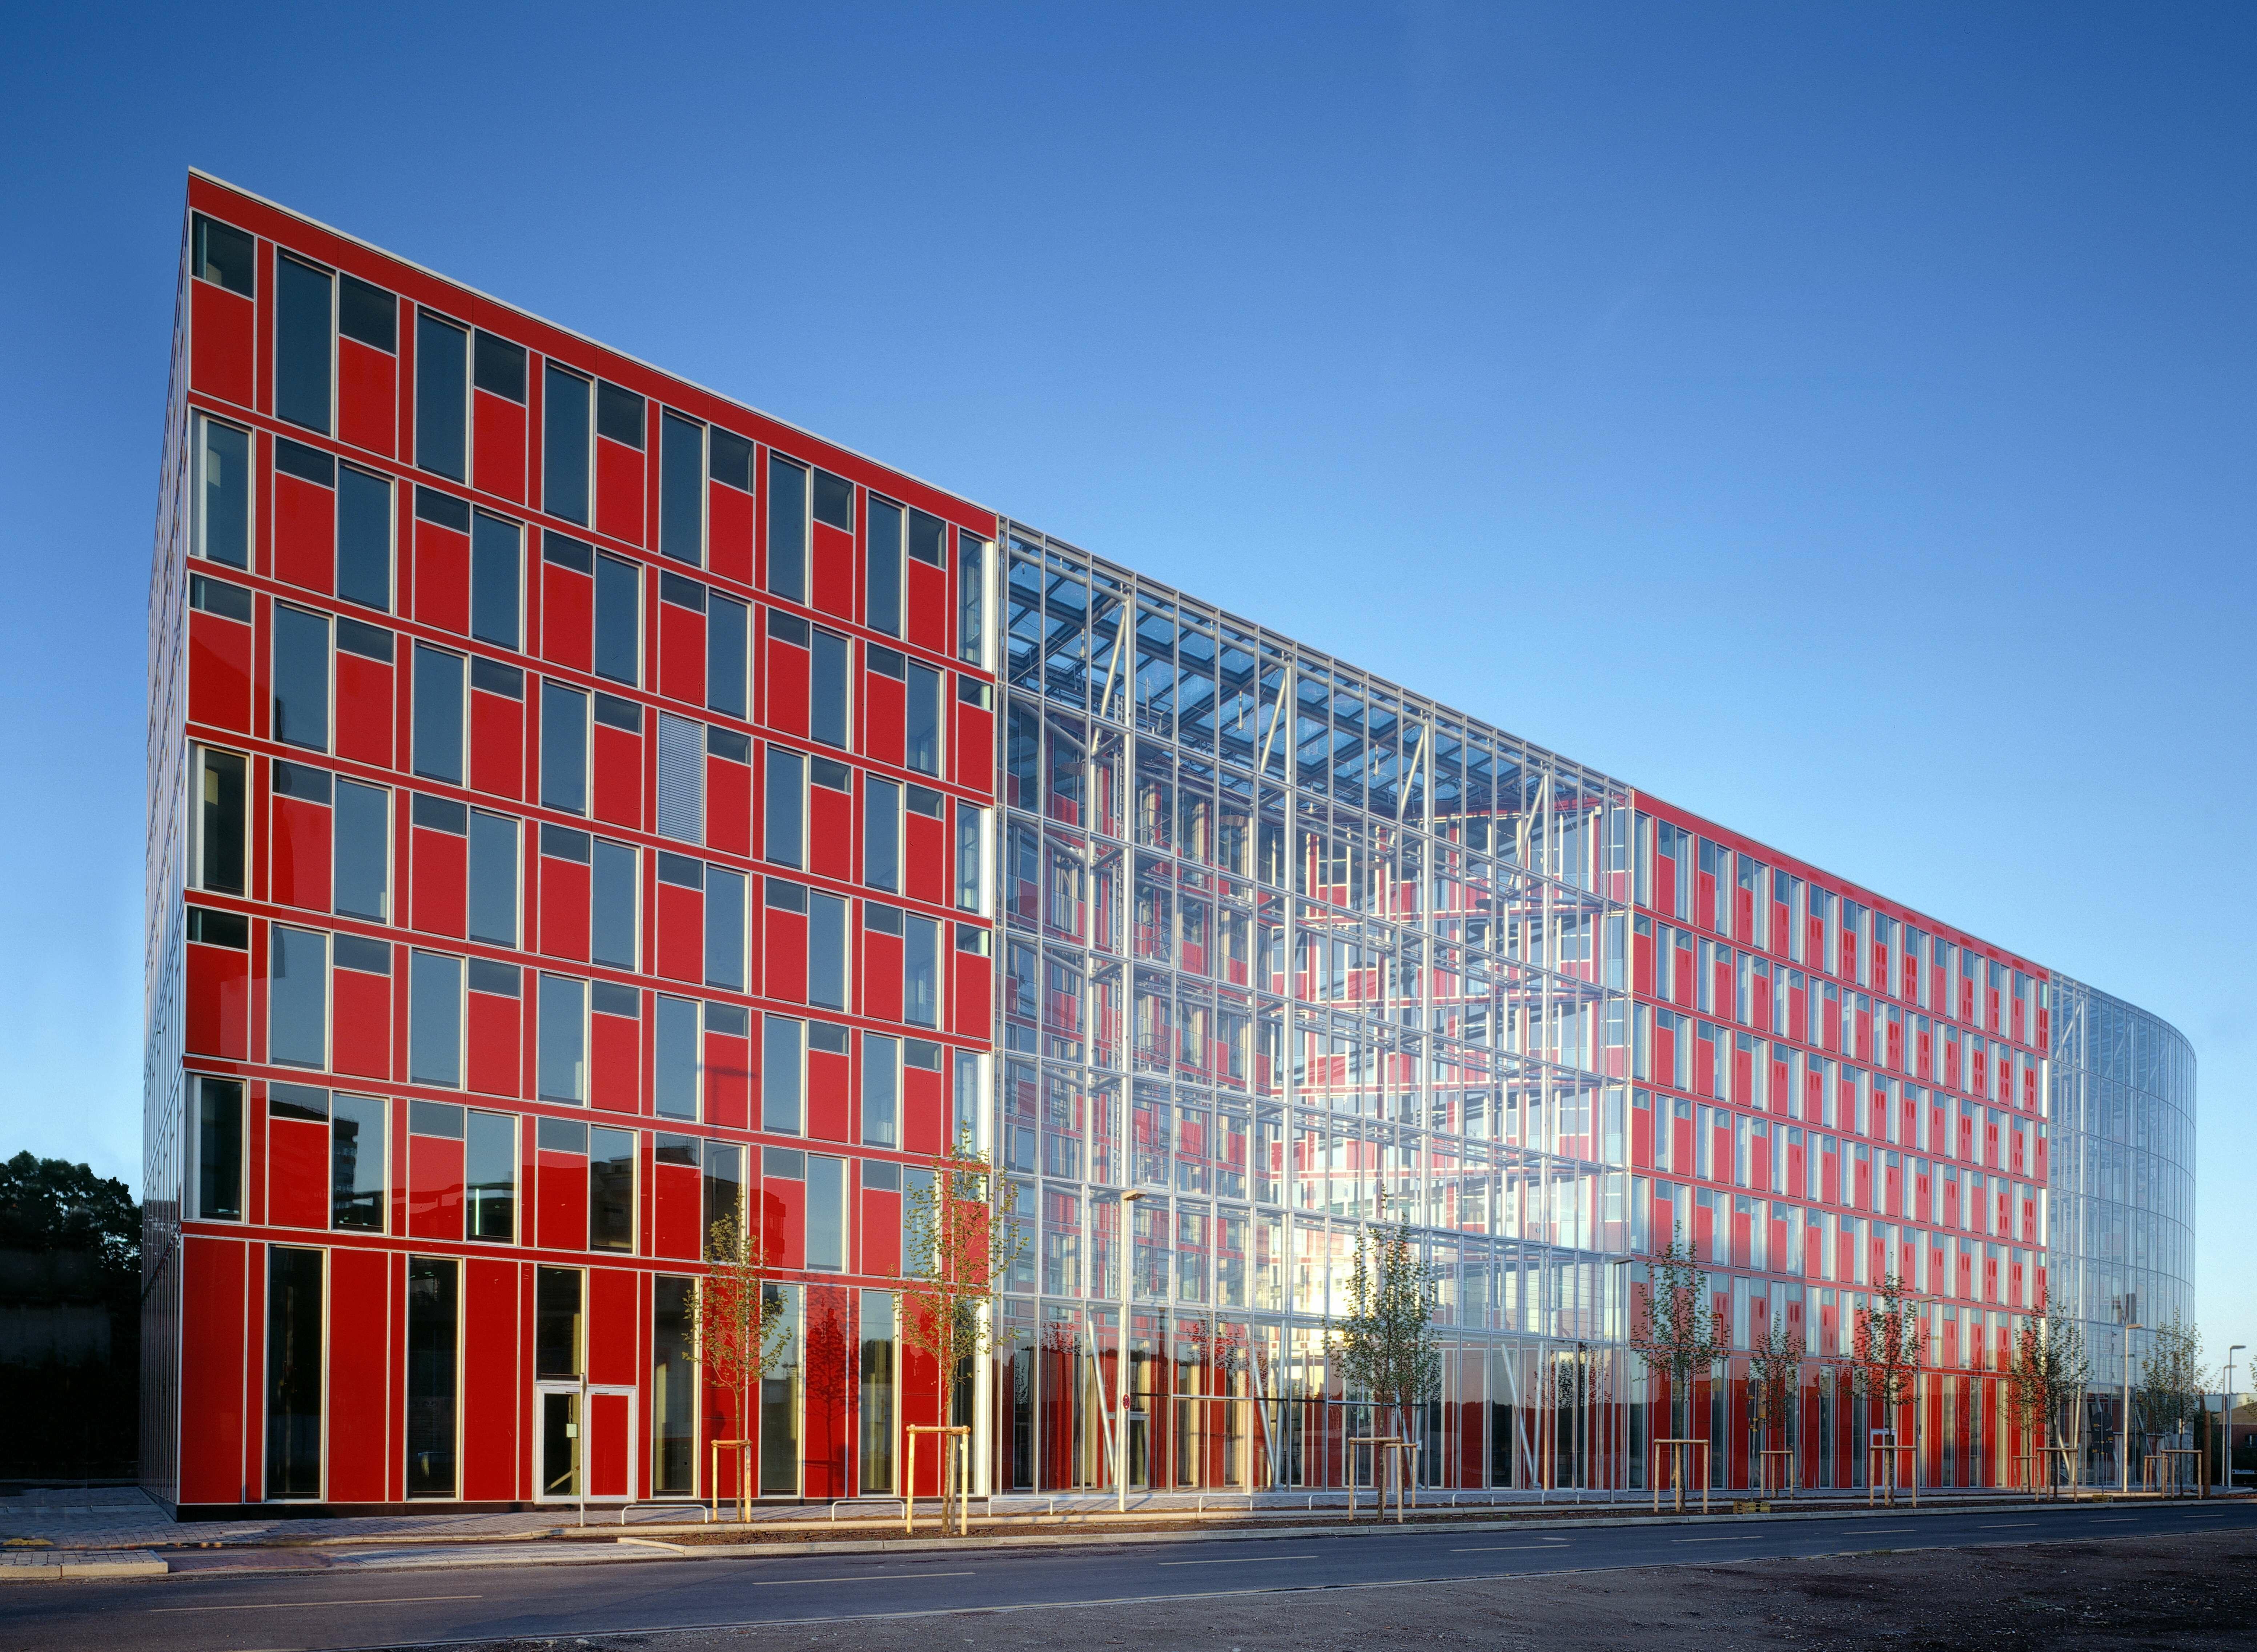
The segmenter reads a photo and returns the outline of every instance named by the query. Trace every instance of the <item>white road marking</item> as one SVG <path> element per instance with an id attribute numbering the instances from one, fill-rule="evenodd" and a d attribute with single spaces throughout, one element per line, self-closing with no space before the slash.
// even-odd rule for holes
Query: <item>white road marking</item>
<path id="1" fill-rule="evenodd" d="M 230 1603 L 216 1605 L 144 1609 L 151 1613 L 169 1613 L 257 1609 L 316 1609 L 328 1606 L 398 1604 L 478 1599 L 484 1597 L 478 1594 L 452 1594 L 429 1597 L 397 1597 L 335 1600 Z"/>
<path id="2" fill-rule="evenodd" d="M 754 1579 L 754 1586 L 780 1586 L 812 1584 L 849 1584 L 873 1578 L 958 1578 L 976 1575 L 971 1571 L 924 1571 L 867 1572 L 845 1577 L 807 1578 Z"/>
<path id="3" fill-rule="evenodd" d="M 1303 1560 L 1319 1557 L 1313 1555 L 1296 1555 L 1249 1556 L 1220 1558 L 1156 1563 L 1162 1566 L 1190 1566 L 1229 1564 L 1254 1564 L 1267 1560 Z"/>
<path id="4" fill-rule="evenodd" d="M 1560 1552 L 1560 1547 L 1570 1540 L 1545 1540 L 1535 1543 L 1463 1548 L 1454 1548 L 1450 1552 L 1465 1553 L 1500 1552 L 1516 1550 L 1547 1550 L 1551 1552 Z"/>
<path id="5" fill-rule="evenodd" d="M 2032 1521 L 2021 1522 L 1999 1522 L 1984 1523 L 1978 1528 L 1985 1529 L 1998 1529 L 2027 1528 L 2034 1526 L 2039 1522 Z"/>

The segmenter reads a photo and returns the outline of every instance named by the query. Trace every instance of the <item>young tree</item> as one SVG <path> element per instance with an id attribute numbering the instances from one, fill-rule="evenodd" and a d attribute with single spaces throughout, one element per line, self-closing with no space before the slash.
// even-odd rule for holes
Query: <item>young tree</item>
<path id="1" fill-rule="evenodd" d="M 2046 1460 L 2045 1486 L 2059 1494 L 2054 1459 L 2064 1444 L 2059 1434 L 2065 1412 L 2081 1399 L 2090 1378 L 2090 1366 L 2080 1323 L 2066 1312 L 2060 1297 L 2050 1298 L 2042 1316 L 2027 1317 L 2019 1328 L 2006 1371 L 2009 1406 L 2034 1442 L 2033 1451 Z"/>
<path id="2" fill-rule="evenodd" d="M 1363 1391 L 1376 1406 L 1393 1410 L 1397 1437 L 1411 1439 L 1410 1409 L 1440 1390 L 1440 1353 L 1433 1320 L 1439 1300 L 1439 1273 L 1420 1255 L 1406 1221 L 1390 1233 L 1374 1225 L 1359 1233 L 1348 1290 L 1348 1313 L 1328 1334 L 1328 1349 L 1348 1389 Z"/>
<path id="3" fill-rule="evenodd" d="M 1024 1254 L 1028 1240 L 1016 1214 L 1016 1187 L 1008 1178 L 999 1177 L 966 1131 L 952 1148 L 930 1161 L 930 1180 L 908 1192 L 902 1276 L 900 1334 L 904 1349 L 930 1357 L 934 1364 L 937 1415 L 945 1420 L 952 1416 L 951 1393 L 959 1373 L 988 1347 L 989 1328 L 983 1311 Z M 915 1496 L 915 1486 L 904 1486 L 904 1499 Z"/>
<path id="4" fill-rule="evenodd" d="M 2136 1396 L 2141 1430 L 2152 1438 L 2172 1440 L 2189 1430 L 2203 1408 L 2210 1378 L 2203 1365 L 2203 1341 L 2198 1329 L 2176 1316 L 2154 1331 L 2151 1346 L 2142 1365 Z"/>
<path id="5" fill-rule="evenodd" d="M 1802 1332 L 1789 1324 L 1782 1305 L 1774 1300 L 1765 1332 L 1753 1343 L 1748 1361 L 1749 1428 L 1766 1449 L 1780 1449 L 1800 1390 L 1800 1374 L 1808 1352 Z"/>
<path id="6" fill-rule="evenodd" d="M 1886 1452 L 1886 1500 L 1892 1507 L 1899 1473 L 1895 1428 L 1902 1410 L 1913 1402 L 1926 1350 L 1924 1317 L 1918 1304 L 1909 1299 L 1903 1276 L 1892 1272 L 1884 1278 L 1878 1291 L 1857 1324 L 1847 1363 L 1855 1392 L 1864 1397 L 1891 1435 L 1891 1448 Z"/>
<path id="7" fill-rule="evenodd" d="M 1702 1270 L 1697 1266 L 1690 1247 L 1673 1236 L 1651 1264 L 1644 1295 L 1639 1301 L 1629 1346 L 1642 1358 L 1648 1370 L 1667 1376 L 1672 1392 L 1672 1437 L 1686 1438 L 1692 1385 L 1696 1374 L 1706 1374 L 1728 1352 L 1723 1327 L 1715 1310 Z"/>
<path id="8" fill-rule="evenodd" d="M 736 1403 L 736 1438 L 758 1439 L 758 1414 L 754 1401 L 768 1368 L 782 1362 L 788 1353 L 789 1318 L 780 1294 L 770 1295 L 768 1279 L 770 1269 L 761 1239 L 732 1214 L 711 1225 L 706 1246 L 707 1270 L 697 1294 L 697 1317 L 700 1352 L 708 1380 L 732 1395 Z M 740 1510 L 748 1505 L 752 1489 L 739 1456 L 739 1493 Z"/>

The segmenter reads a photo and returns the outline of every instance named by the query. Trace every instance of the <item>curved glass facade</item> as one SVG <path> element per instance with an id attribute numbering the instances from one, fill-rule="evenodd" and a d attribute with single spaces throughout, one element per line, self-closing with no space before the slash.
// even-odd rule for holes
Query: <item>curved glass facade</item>
<path id="1" fill-rule="evenodd" d="M 2066 1299 L 2084 1323 L 2096 1390 L 2113 1389 L 2120 1380 L 2123 1349 L 2117 1326 L 2127 1321 L 2151 1327 L 2194 1316 L 2194 1176 L 2196 1060 L 2191 1045 L 2176 1028 L 2146 1011 L 2058 973 L 2052 980 L 2048 1289 Z"/>

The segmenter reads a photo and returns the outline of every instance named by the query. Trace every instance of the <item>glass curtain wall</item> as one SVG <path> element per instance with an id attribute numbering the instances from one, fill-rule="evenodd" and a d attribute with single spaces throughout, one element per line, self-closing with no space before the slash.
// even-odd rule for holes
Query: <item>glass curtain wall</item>
<path id="1" fill-rule="evenodd" d="M 1369 1453 L 1352 1437 L 1408 1429 L 1431 1486 L 1617 1485 L 1632 1459 L 1618 1268 L 1635 1240 L 1624 1124 L 1629 1076 L 1630 798 L 1623 785 L 1027 529 L 1007 533 L 1001 972 L 994 1144 L 1029 1225 L 1029 1256 L 1001 1310 L 988 1461 L 998 1490 L 1110 1486 L 1115 1383 L 1125 1390 L 1130 1482 L 1158 1489 L 1369 1482 Z M 1417 1417 L 1378 1419 L 1326 1366 L 1322 1324 L 1344 1311 L 1357 1233 L 1404 1222 L 1442 1278 L 1443 1392 Z M 1126 1290 L 1129 1372 L 1116 1373 Z"/>

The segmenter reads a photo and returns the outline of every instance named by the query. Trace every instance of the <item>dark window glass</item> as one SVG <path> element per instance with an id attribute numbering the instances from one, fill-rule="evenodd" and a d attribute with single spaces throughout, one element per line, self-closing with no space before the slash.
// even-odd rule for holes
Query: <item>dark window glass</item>
<path id="1" fill-rule="evenodd" d="M 468 1117 L 465 1159 L 468 1235 L 472 1239 L 507 1242 L 513 1238 L 516 1153 L 514 1122 L 509 1115 L 472 1111 Z"/>
<path id="2" fill-rule="evenodd" d="M 523 346 L 481 330 L 476 334 L 474 349 L 474 381 L 476 388 L 521 404 L 526 399 L 527 353 Z"/>
<path id="3" fill-rule="evenodd" d="M 421 1101 L 410 1101 L 409 1127 L 412 1133 L 457 1140 L 463 1140 L 464 1109 L 457 1105 Z"/>
<path id="4" fill-rule="evenodd" d="M 847 479 L 817 468 L 813 471 L 812 491 L 812 512 L 814 519 L 851 533 L 853 526 L 853 486 Z"/>
<path id="5" fill-rule="evenodd" d="M 279 418 L 326 434 L 330 427 L 332 287 L 330 273 L 283 254 L 278 257 L 275 304 L 275 410 Z"/>
<path id="6" fill-rule="evenodd" d="M 465 480 L 467 335 L 463 328 L 419 310 L 415 363 L 415 461 L 419 468 L 459 481 Z"/>
<path id="7" fill-rule="evenodd" d="M 586 813 L 588 707 L 587 695 L 553 681 L 543 681 L 541 742 L 541 799 L 544 806 L 577 814 Z"/>
<path id="8" fill-rule="evenodd" d="M 705 982 L 710 985 L 731 991 L 742 991 L 745 986 L 746 880 L 743 873 L 710 866 L 705 874 Z"/>
<path id="9" fill-rule="evenodd" d="M 639 682 L 640 625 L 639 614 L 640 574 L 634 563 L 605 555 L 597 559 L 595 566 L 594 668 L 598 676 L 632 686 Z"/>
<path id="10" fill-rule="evenodd" d="M 847 950 L 846 942 L 846 903 L 843 899 L 817 892 L 810 894 L 809 901 L 808 992 L 810 1004 L 843 1010 L 846 1001 Z"/>
<path id="11" fill-rule="evenodd" d="M 704 886 L 704 864 L 689 857 L 662 851 L 658 857 L 657 874 L 659 881 L 686 888 L 702 889 Z"/>
<path id="12" fill-rule="evenodd" d="M 959 530 L 958 548 L 959 659 L 980 666 L 985 661 L 987 600 L 985 570 L 988 558 L 989 542 Z"/>
<path id="13" fill-rule="evenodd" d="M 867 496 L 867 622 L 871 628 L 888 635 L 900 636 L 902 629 L 902 544 L 903 514 L 901 507 L 874 494 Z"/>
<path id="14" fill-rule="evenodd" d="M 712 479 L 749 493 L 753 489 L 754 442 L 715 426 L 709 430 L 709 468 Z"/>
<path id="15" fill-rule="evenodd" d="M 323 1254 L 317 1251 L 272 1246 L 268 1253 L 265 1493 L 269 1499 L 316 1499 L 321 1495 L 323 1373 Z"/>
<path id="16" fill-rule="evenodd" d="M 595 841 L 591 874 L 591 957 L 598 964 L 629 970 L 637 967 L 638 887 L 636 851 L 630 846 L 599 839 Z"/>
<path id="17" fill-rule="evenodd" d="M 938 924 L 932 920 L 909 915 L 905 918 L 903 942 L 904 975 L 903 1019 L 913 1025 L 937 1027 Z"/>
<path id="18" fill-rule="evenodd" d="M 276 437 L 273 462 L 278 471 L 324 487 L 334 487 L 336 463 L 332 456 L 315 448 L 281 437 Z"/>
<path id="19" fill-rule="evenodd" d="M 329 628 L 324 618 L 279 604 L 273 611 L 273 738 L 281 742 L 315 750 L 326 750 L 329 735 Z"/>
<path id="20" fill-rule="evenodd" d="M 409 1075 L 412 1082 L 454 1088 L 461 1083 L 462 1037 L 462 959 L 454 956 L 418 951 L 411 955 Z"/>
<path id="21" fill-rule="evenodd" d="M 394 294 L 350 275 L 339 274 L 338 324 L 341 335 L 387 352 L 396 352 L 398 307 Z"/>
<path id="22" fill-rule="evenodd" d="M 389 611 L 391 593 L 392 500 L 390 484 L 383 478 L 349 465 L 339 467 L 336 527 L 336 565 L 337 595 L 345 600 L 381 611 Z"/>
<path id="23" fill-rule="evenodd" d="M 703 564 L 705 469 L 704 426 L 666 411 L 662 419 L 662 478 L 660 508 L 660 549 L 666 557 L 699 567 Z"/>
<path id="24" fill-rule="evenodd" d="M 588 575 L 592 570 L 593 547 L 585 542 L 550 530 L 544 530 L 542 537 L 543 561 Z"/>
<path id="25" fill-rule="evenodd" d="M 654 1444 L 652 1468 L 654 1496 L 688 1495 L 695 1491 L 697 1419 L 697 1366 L 695 1362 L 696 1283 L 689 1278 L 659 1274 L 654 1281 L 651 1401 Z"/>
<path id="26" fill-rule="evenodd" d="M 607 382 L 597 382 L 597 434 L 639 450 L 645 445 L 645 399 L 633 392 Z"/>
<path id="27" fill-rule="evenodd" d="M 467 985 L 470 991 L 513 999 L 521 997 L 520 971 L 513 966 L 489 960 L 472 958 L 469 963 Z"/>
<path id="28" fill-rule="evenodd" d="M 411 820 L 414 826 L 436 830 L 457 836 L 465 835 L 467 829 L 468 810 L 463 803 L 420 794 L 414 796 L 411 806 Z"/>
<path id="29" fill-rule="evenodd" d="M 244 892 L 247 803 L 245 758 L 238 754 L 206 749 L 202 754 L 197 827 L 197 886 L 206 890 L 239 895 Z"/>
<path id="30" fill-rule="evenodd" d="M 242 587 L 199 575 L 190 576 L 190 603 L 195 610 L 234 621 L 248 623 L 252 616 L 251 594 Z"/>
<path id="31" fill-rule="evenodd" d="M 583 1274 L 580 1269 L 541 1267 L 536 1269 L 536 1375 L 542 1378 L 578 1376 L 581 1369 Z"/>
<path id="32" fill-rule="evenodd" d="M 270 1085 L 269 1114 L 272 1118 L 326 1124 L 329 1118 L 329 1096 L 326 1090 L 298 1084 L 276 1083 Z"/>
<path id="33" fill-rule="evenodd" d="M 744 1218 L 743 1200 L 743 1148 L 735 1145 L 707 1140 L 703 1152 L 704 1230 L 702 1253 L 711 1259 L 721 1255 L 712 1239 L 715 1227 L 726 1220 L 741 1224 Z"/>
<path id="34" fill-rule="evenodd" d="M 475 638 L 515 652 L 520 643 L 520 531 L 517 524 L 479 512 L 474 517 L 472 545 L 471 633 Z"/>
<path id="35" fill-rule="evenodd" d="M 524 698 L 524 677 L 521 669 L 480 657 L 474 657 L 471 662 L 471 683 L 474 690 L 520 701 Z"/>
<path id="36" fill-rule="evenodd" d="M 706 731 L 706 747 L 709 755 L 738 763 L 749 765 L 751 759 L 751 739 L 749 735 L 710 725 Z"/>
<path id="37" fill-rule="evenodd" d="M 633 702 L 606 694 L 598 693 L 594 695 L 596 724 L 640 735 L 643 728 L 642 709 Z"/>
<path id="38" fill-rule="evenodd" d="M 700 1064 L 700 1042 L 697 1004 L 692 1000 L 661 996 L 657 999 L 654 1033 L 654 1111 L 662 1117 L 692 1120 L 697 1117 L 697 1078 Z"/>
<path id="39" fill-rule="evenodd" d="M 247 950 L 249 943 L 248 919 L 243 914 L 203 907 L 191 907 L 187 914 L 187 938 L 192 942 Z"/>
<path id="40" fill-rule="evenodd" d="M 810 760 L 810 779 L 811 783 L 837 791 L 851 791 L 853 771 L 845 764 L 827 758 L 811 757 Z"/>
<path id="41" fill-rule="evenodd" d="M 804 914 L 807 909 L 807 891 L 804 886 L 775 878 L 768 878 L 766 886 L 766 904 L 773 909 Z"/>
<path id="42" fill-rule="evenodd" d="M 813 1271 L 842 1272 L 845 1264 L 845 1162 L 840 1159 L 812 1154 L 809 1160 L 808 1194 L 805 1224 L 805 1267 Z"/>
<path id="43" fill-rule="evenodd" d="M 940 772 L 941 752 L 942 683 L 940 673 L 930 667 L 910 661 L 907 674 L 905 745 L 907 767 L 936 777 Z"/>
<path id="44" fill-rule="evenodd" d="M 670 573 L 662 572 L 659 579 L 662 601 L 703 614 L 706 609 L 706 587 L 699 582 Z"/>
<path id="45" fill-rule="evenodd" d="M 897 1146 L 899 1105 L 898 1041 L 892 1037 L 871 1032 L 862 1034 L 861 1106 L 863 1140 L 869 1145 L 888 1147 Z M 865 1166 L 865 1186 L 872 1185 L 868 1172 L 874 1166 Z"/>
<path id="46" fill-rule="evenodd" d="M 633 1246 L 634 1133 L 629 1131 L 594 1128 L 590 1131 L 590 1250 L 631 1252 Z"/>
<path id="47" fill-rule="evenodd" d="M 241 1220 L 243 1216 L 244 1088 L 239 1081 L 202 1077 L 195 1080 L 197 1097 L 197 1216 L 209 1220 Z"/>
<path id="48" fill-rule="evenodd" d="M 454 1497 L 456 1487 L 456 1388 L 459 1263 L 451 1259 L 411 1257 L 408 1261 L 407 1345 L 406 1488 L 409 1497 Z"/>
<path id="49" fill-rule="evenodd" d="M 332 935 L 333 963 L 334 967 L 389 978 L 392 967 L 392 949 L 381 940 L 340 932 Z"/>
<path id="50" fill-rule="evenodd" d="M 412 738 L 414 770 L 417 774 L 457 785 L 463 780 L 463 661 L 461 656 L 418 644 L 415 649 Z"/>
<path id="51" fill-rule="evenodd" d="M 813 633 L 810 681 L 810 731 L 816 739 L 842 749 L 849 745 L 848 676 L 850 647 L 847 639 L 818 630 Z"/>
<path id="52" fill-rule="evenodd" d="M 945 525 L 942 520 L 912 507 L 909 512 L 908 550 L 912 560 L 937 567 L 945 564 Z"/>
<path id="53" fill-rule="evenodd" d="M 467 501 L 419 484 L 415 490 L 414 513 L 418 519 L 465 534 L 470 533 L 471 512 Z"/>
<path id="54" fill-rule="evenodd" d="M 805 601 L 808 521 L 808 472 L 804 468 L 771 452 L 769 460 L 767 562 L 767 588 L 778 596 L 797 602 Z"/>
<path id="55" fill-rule="evenodd" d="M 748 611 L 746 605 L 714 593 L 708 605 L 706 686 L 710 708 L 741 719 L 747 714 L 748 654 Z"/>
<path id="56" fill-rule="evenodd" d="M 379 1099 L 337 1094 L 332 1101 L 331 1160 L 332 1227 L 340 1230 L 382 1232 L 386 1196 L 386 1106 Z"/>
<path id="57" fill-rule="evenodd" d="M 807 620 L 772 608 L 767 611 L 767 630 L 772 639 L 803 648 L 809 646 L 810 629 Z"/>
<path id="58" fill-rule="evenodd" d="M 202 421 L 201 553 L 206 559 L 240 568 L 247 567 L 250 518 L 249 434 L 244 431 L 206 420 Z"/>
<path id="59" fill-rule="evenodd" d="M 768 752 L 764 809 L 764 856 L 770 862 L 799 868 L 803 864 L 804 760 L 800 752 L 772 745 Z"/>
<path id="60" fill-rule="evenodd" d="M 245 231 L 198 215 L 194 219 L 192 268 L 194 275 L 246 297 L 255 295 L 255 238 Z"/>
<path id="61" fill-rule="evenodd" d="M 709 1034 L 739 1037 L 746 1036 L 747 1033 L 749 1011 L 744 1007 L 708 1002 L 704 1007 L 705 1027 Z"/>
<path id="62" fill-rule="evenodd" d="M 584 525 L 589 521 L 589 455 L 590 382 L 549 364 L 544 372 L 543 445 L 543 504 L 549 515 Z"/>
<path id="63" fill-rule="evenodd" d="M 866 667 L 873 673 L 897 681 L 904 680 L 906 668 L 905 656 L 898 651 L 873 644 L 865 646 Z"/>
<path id="64" fill-rule="evenodd" d="M 389 794 L 383 789 L 341 779 L 337 781 L 334 824 L 333 897 L 336 912 L 382 922 L 387 918 Z"/>
<path id="65" fill-rule="evenodd" d="M 591 1008 L 592 1013 L 626 1019 L 637 1019 L 640 1015 L 640 998 L 633 987 L 619 984 L 598 981 L 591 984 Z"/>
<path id="66" fill-rule="evenodd" d="M 769 1014 L 764 1020 L 761 1070 L 761 1129 L 790 1135 L 803 1133 L 803 1021 Z"/>
<path id="67" fill-rule="evenodd" d="M 902 827 L 900 787 L 875 776 L 865 776 L 865 810 L 864 881 L 874 888 L 897 893 L 900 888 L 900 859 Z"/>
<path id="68" fill-rule="evenodd" d="M 507 947 L 516 945 L 518 925 L 518 828 L 514 819 L 476 810 L 471 814 L 468 878 L 469 933 L 472 939 Z"/>
<path id="69" fill-rule="evenodd" d="M 873 901 L 866 901 L 864 907 L 864 921 L 866 929 L 898 937 L 902 933 L 903 914 L 900 908 Z"/>

